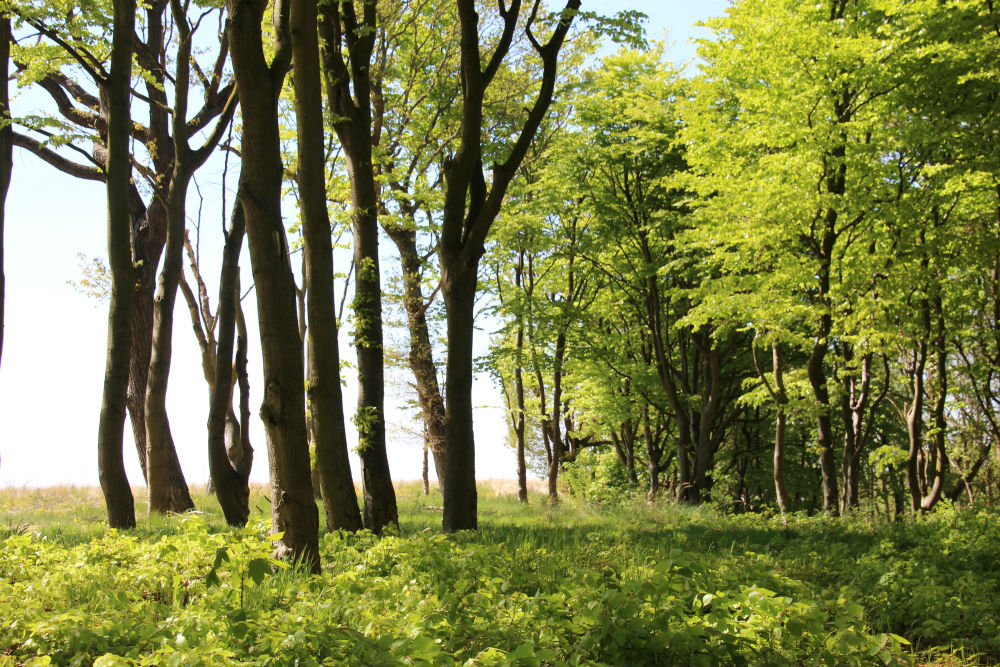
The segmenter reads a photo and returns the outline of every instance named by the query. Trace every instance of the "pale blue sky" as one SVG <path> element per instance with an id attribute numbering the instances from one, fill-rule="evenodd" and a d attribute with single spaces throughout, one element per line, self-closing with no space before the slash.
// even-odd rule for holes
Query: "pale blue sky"
<path id="1" fill-rule="evenodd" d="M 78 181 L 49 167 L 21 149 L 15 149 L 12 186 L 8 197 L 5 235 L 6 323 L 0 379 L 0 486 L 97 485 L 96 438 L 104 369 L 107 319 L 106 306 L 77 293 L 67 282 L 79 278 L 78 254 L 105 256 L 105 196 L 102 184 Z M 207 388 L 201 375 L 199 353 L 182 303 L 175 316 L 174 357 L 168 394 L 168 409 L 177 450 L 189 482 L 204 482 L 208 475 L 204 433 L 207 416 Z M 681 65 L 695 55 L 690 41 L 692 23 L 723 12 L 726 0 L 677 1 L 584 0 L 584 9 L 607 13 L 635 8 L 648 14 L 650 39 L 667 38 L 670 58 Z M 515 477 L 513 451 L 504 445 L 506 427 L 499 407 L 477 409 L 477 474 L 480 478 Z M 396 479 L 417 479 L 421 475 L 420 437 L 404 435 L 406 415 L 396 411 L 389 437 L 391 475 Z M 199 183 L 206 194 L 203 230 L 203 259 L 217 256 L 220 238 L 218 191 L 221 176 L 217 166 L 199 172 Z M 251 435 L 256 452 L 253 479 L 267 480 L 266 443 L 257 418 Z M 126 422 L 125 460 L 132 484 L 142 483 L 129 426 Z M 499 406 L 501 398 L 486 378 L 476 385 L 477 404 Z M 259 404 L 259 352 L 251 344 L 252 413 Z M 35 103 L 31 95 L 22 95 L 11 102 L 15 115 L 28 112 Z M 206 261 L 210 293 L 215 294 L 218 263 Z M 353 378 L 348 378 L 345 406 L 350 414 L 355 400 Z M 192 194 L 188 214 L 194 216 L 198 207 L 197 194 Z M 346 358 L 351 356 L 346 340 L 342 342 Z M 231 189 L 236 177 L 233 170 L 228 184 Z M 252 281 L 247 270 L 244 285 Z"/>

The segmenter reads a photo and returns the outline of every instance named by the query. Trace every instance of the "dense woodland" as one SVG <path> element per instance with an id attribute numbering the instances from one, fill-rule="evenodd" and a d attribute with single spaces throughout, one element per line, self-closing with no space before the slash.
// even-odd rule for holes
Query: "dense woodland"
<path id="1" fill-rule="evenodd" d="M 173 339 L 189 316 L 199 340 L 212 401 L 206 440 L 215 494 L 230 525 L 244 525 L 250 514 L 248 475 L 254 457 L 247 426 L 258 412 L 266 428 L 272 524 L 284 551 L 319 568 L 317 494 L 329 529 L 382 531 L 400 521 L 386 453 L 386 366 L 407 365 L 442 494 L 444 531 L 478 528 L 472 389 L 473 373 L 491 373 L 504 396 L 524 502 L 529 470 L 547 478 L 549 503 L 568 493 L 605 504 L 640 495 L 733 510 L 849 514 L 863 507 L 890 517 L 933 511 L 940 503 L 993 504 L 1000 493 L 1000 115 L 1000 10 L 987 1 L 743 0 L 714 22 L 696 63 L 681 71 L 669 65 L 662 47 L 644 41 L 637 13 L 597 17 L 575 0 L 551 8 L 539 2 L 285 0 L 113 2 L 3 2 L 3 80 L 45 91 L 51 113 L 13 118 L 0 134 L 5 193 L 15 145 L 67 173 L 107 184 L 109 337 L 98 452 L 108 522 L 119 529 L 135 526 L 135 506 L 122 461 L 126 415 L 133 431 L 153 513 L 182 512 L 194 506 L 173 444 L 165 400 Z M 224 159 L 238 179 L 219 277 L 203 275 L 184 226 L 191 177 L 209 159 Z M 260 340 L 248 340 L 238 267 L 245 242 L 253 274 Z M 360 432 L 361 500 L 348 464 L 347 418 Z M 337 331 L 347 325 L 356 351 L 356 369 L 342 367 Z M 346 233 L 353 239 L 350 266 L 334 265 L 333 238 Z M 357 407 L 344 407 L 341 376 L 358 372 Z M 474 356 L 475 327 L 493 331 L 489 355 Z M 247 354 L 262 354 L 264 377 L 247 377 Z M 405 329 L 406 350 L 386 345 L 388 328 Z M 249 383 L 263 387 L 263 405 L 248 406 Z"/>

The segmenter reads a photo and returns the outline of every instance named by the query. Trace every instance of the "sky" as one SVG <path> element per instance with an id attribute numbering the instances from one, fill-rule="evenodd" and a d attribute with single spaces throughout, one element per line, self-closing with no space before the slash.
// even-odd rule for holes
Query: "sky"
<path id="1" fill-rule="evenodd" d="M 4 233 L 6 292 L 3 355 L 0 364 L 0 487 L 88 486 L 98 484 L 96 441 L 103 382 L 107 333 L 107 304 L 80 293 L 70 284 L 81 277 L 81 256 L 103 258 L 106 254 L 106 200 L 103 184 L 76 180 L 44 164 L 28 152 L 15 148 L 12 182 L 7 201 Z M 201 373 L 200 355 L 182 299 L 178 296 L 167 407 L 178 456 L 189 483 L 204 483 L 208 477 L 205 427 L 207 419 L 208 389 Z M 667 56 L 680 66 L 695 57 L 691 36 L 705 36 L 705 31 L 692 28 L 695 22 L 723 13 L 727 0 L 584 0 L 582 9 L 609 14 L 629 8 L 648 14 L 648 38 L 667 41 Z M 507 431 L 500 394 L 488 378 L 478 378 L 474 386 L 477 477 L 482 478 L 515 478 L 515 452 L 505 443 Z M 200 209 L 201 255 L 213 305 L 216 301 L 223 214 L 218 196 L 223 179 L 220 164 L 210 162 L 196 177 L 204 198 L 193 188 L 188 204 L 189 227 L 192 231 Z M 393 480 L 419 480 L 423 460 L 419 423 L 401 405 L 406 399 L 405 376 L 395 373 L 395 382 L 386 388 L 387 444 Z M 267 481 L 266 440 L 256 412 L 261 400 L 259 342 L 253 340 L 256 331 L 253 295 L 244 302 L 251 331 L 250 368 L 252 426 L 251 440 L 256 452 L 251 481 Z M 127 473 L 132 485 L 141 485 L 142 479 L 129 423 L 126 419 L 124 451 Z M 11 101 L 14 116 L 34 111 L 42 98 L 24 91 Z M 356 383 L 349 368 L 345 373 L 345 409 L 351 415 L 356 399 Z M 485 352 L 490 331 L 476 331 L 476 348 Z M 250 285 L 249 260 L 244 247 L 242 285 Z M 347 361 L 354 355 L 345 334 L 341 340 L 342 355 Z M 352 452 L 355 481 L 360 478 L 360 463 Z M 231 192 L 237 175 L 231 172 L 226 185 Z M 356 433 L 349 431 L 349 444 L 356 445 Z"/>

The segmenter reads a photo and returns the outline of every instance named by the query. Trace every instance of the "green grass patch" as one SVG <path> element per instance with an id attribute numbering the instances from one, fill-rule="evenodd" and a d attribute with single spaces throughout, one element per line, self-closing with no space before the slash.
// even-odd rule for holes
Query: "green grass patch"
<path id="1" fill-rule="evenodd" d="M 993 664 L 1000 659 L 1000 524 L 996 513 L 943 511 L 905 524 L 883 525 L 873 521 L 794 517 L 788 524 L 763 516 L 722 516 L 708 509 L 642 503 L 610 508 L 567 502 L 551 508 L 535 495 L 528 506 L 481 488 L 479 533 L 440 535 L 440 495 L 423 496 L 416 485 L 400 489 L 401 534 L 378 538 L 368 533 L 322 535 L 323 573 L 314 577 L 271 561 L 266 500 L 255 495 L 252 524 L 241 532 L 226 528 L 212 499 L 196 495 L 200 514 L 144 519 L 128 534 L 105 530 L 100 494 L 88 489 L 0 492 L 0 665 L 401 665 L 810 665 Z"/>

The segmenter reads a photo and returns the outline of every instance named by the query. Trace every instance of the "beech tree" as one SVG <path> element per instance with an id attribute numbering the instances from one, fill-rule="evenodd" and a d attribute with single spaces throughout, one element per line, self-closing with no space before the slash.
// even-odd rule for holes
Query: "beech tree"
<path id="1" fill-rule="evenodd" d="M 483 108 L 486 92 L 508 53 L 522 16 L 522 1 L 516 0 L 500 5 L 501 30 L 494 43 L 483 55 L 480 39 L 479 17 L 473 0 L 457 0 L 461 37 L 462 117 L 459 147 L 444 165 L 445 180 L 440 249 L 441 291 L 446 309 L 448 355 L 445 385 L 445 439 L 442 487 L 444 500 L 443 525 L 446 532 L 477 528 L 477 506 L 472 398 L 474 307 L 480 260 L 485 252 L 484 243 L 501 208 L 508 187 L 550 105 L 555 87 L 559 52 L 580 5 L 580 0 L 569 0 L 557 18 L 551 34 L 543 44 L 535 35 L 541 1 L 533 1 L 522 29 L 542 62 L 543 71 L 538 93 L 504 160 L 494 164 L 488 180 L 483 165 Z"/>
<path id="2" fill-rule="evenodd" d="M 131 337 L 130 324 L 135 298 L 135 268 L 130 241 L 129 188 L 131 169 L 129 139 L 132 56 L 135 20 L 135 0 L 114 0 L 112 49 L 105 87 L 108 125 L 106 175 L 108 210 L 108 249 L 112 283 L 110 299 L 107 358 L 98 439 L 98 460 L 100 480 L 107 507 L 109 524 L 116 528 L 129 528 L 135 525 L 134 502 L 122 461 L 122 442 L 126 405 Z"/>
<path id="3" fill-rule="evenodd" d="M 308 368 L 307 387 L 320 486 L 328 530 L 359 530 L 362 526 L 349 462 L 341 383 L 337 316 L 335 308 L 331 228 L 327 206 L 322 93 L 316 4 L 305 0 L 293 2 L 291 15 L 298 158 L 297 183 L 299 188 L 303 239 L 303 277 L 307 302 L 305 317 L 308 324 Z M 366 491 L 366 515 L 370 529 L 379 530 L 384 526 L 374 519 L 383 516 L 372 507 Z M 385 462 L 384 473 L 392 493 L 383 441 L 382 457 L 376 464 Z M 375 484 L 376 493 L 384 493 L 384 488 Z M 365 476 L 367 489 L 373 484 Z M 365 470 L 372 472 L 372 465 L 366 464 Z"/>
<path id="4" fill-rule="evenodd" d="M 262 22 L 267 3 L 262 0 L 226 0 L 228 17 L 226 25 L 243 122 L 238 200 L 243 210 L 258 302 L 258 319 L 264 367 L 264 397 L 260 412 L 267 434 L 273 530 L 282 534 L 278 554 L 301 559 L 312 571 L 319 571 L 318 516 L 312 487 L 303 390 L 304 367 L 295 296 L 295 286 L 281 214 L 281 188 L 283 173 L 279 139 L 278 106 L 282 85 L 291 62 L 289 1 L 281 0 L 273 6 L 274 50 L 270 62 L 265 54 Z"/>
<path id="5" fill-rule="evenodd" d="M 15 132 L 14 142 L 59 169 L 79 178 L 104 182 L 106 177 L 102 164 L 107 152 L 107 109 L 101 100 L 105 83 L 101 73 L 108 46 L 104 34 L 110 20 L 99 5 L 75 6 L 47 3 L 17 5 L 18 19 L 46 38 L 38 41 L 21 40 L 12 48 L 20 85 L 32 83 L 44 90 L 56 107 L 55 115 L 17 119 L 30 133 Z M 174 134 L 166 83 L 174 78 L 167 72 L 168 46 L 164 16 L 168 0 L 160 0 L 145 8 L 145 38 L 136 35 L 136 63 L 141 71 L 145 94 L 134 92 L 148 107 L 148 123 L 130 120 L 130 137 L 144 146 L 146 155 L 132 155 L 140 179 L 130 180 L 128 196 L 133 252 L 137 261 L 136 300 L 131 322 L 132 340 L 129 365 L 128 412 L 142 472 L 148 480 L 145 403 L 152 348 L 155 274 L 167 236 L 167 202 L 175 165 Z M 224 81 L 223 70 L 228 54 L 222 43 L 212 62 L 204 70 L 195 63 L 203 99 L 201 107 L 185 124 L 185 140 L 206 127 L 225 110 L 234 86 Z M 177 501 L 174 510 L 192 506 L 174 446 L 169 441 L 163 450 L 157 486 Z M 70 159 L 55 149 L 64 145 L 83 157 L 83 161 Z M 147 204 L 140 189 L 142 180 L 151 191 Z M 89 141 L 94 148 L 89 152 L 76 144 Z"/>
<path id="6" fill-rule="evenodd" d="M 188 13 L 190 1 L 171 0 L 170 6 L 179 41 L 174 80 L 175 95 L 172 120 L 173 167 L 167 191 L 167 230 L 162 269 L 154 302 L 154 314 L 152 348 L 145 404 L 149 502 L 149 512 L 182 512 L 194 507 L 184 485 L 166 483 L 171 473 L 171 451 L 175 453 L 166 410 L 166 393 L 172 349 L 173 315 L 177 291 L 183 269 L 187 189 L 193 174 L 211 155 L 231 120 L 236 106 L 236 96 L 234 90 L 213 130 L 200 148 L 191 149 L 187 134 L 187 119 L 193 40 L 197 25 L 189 24 Z"/>
<path id="7" fill-rule="evenodd" d="M 334 115 L 333 125 L 344 152 L 351 185 L 352 223 L 354 243 L 354 336 L 358 367 L 358 406 L 354 421 L 359 434 L 358 452 L 362 462 L 365 526 L 379 534 L 386 525 L 398 525 L 398 515 L 385 446 L 383 321 L 378 246 L 379 189 L 376 183 L 373 146 L 379 144 L 381 125 L 373 123 L 373 106 L 382 104 L 380 81 L 373 81 L 371 73 L 373 55 L 378 33 L 376 2 L 344 0 L 322 6 L 320 28 L 324 43 L 323 59 L 328 102 Z M 331 297 L 328 312 L 333 313 Z"/>
<path id="8" fill-rule="evenodd" d="M 2 359 L 3 341 L 5 280 L 3 268 L 3 235 L 6 199 L 11 179 L 12 161 L 12 132 L 9 102 L 8 78 L 11 32 L 10 16 L 3 12 L 0 16 L 0 60 L 2 64 L 0 88 L 0 144 L 0 359 Z"/>

